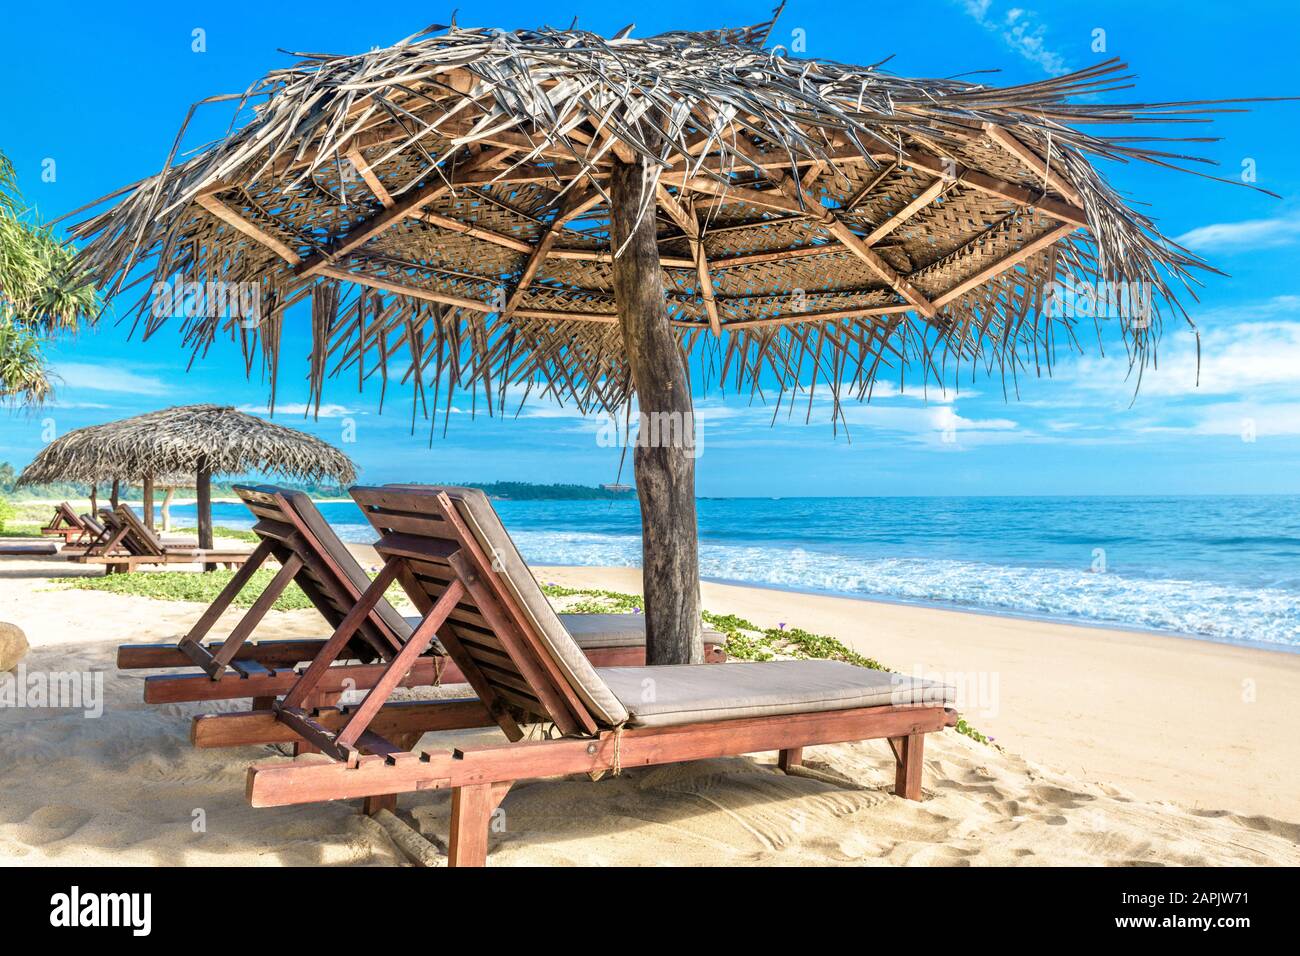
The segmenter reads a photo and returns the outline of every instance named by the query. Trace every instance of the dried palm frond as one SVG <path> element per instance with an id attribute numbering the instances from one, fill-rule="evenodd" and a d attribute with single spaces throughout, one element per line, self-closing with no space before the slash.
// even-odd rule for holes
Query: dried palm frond
<path id="1" fill-rule="evenodd" d="M 178 476 L 194 476 L 202 465 L 213 474 L 242 475 L 257 473 L 313 482 L 331 479 L 344 486 L 355 481 L 356 467 L 344 453 L 315 437 L 223 405 L 193 405 L 168 408 L 101 425 L 73 430 L 46 445 L 20 475 L 17 484 L 41 484 L 64 481 L 97 482 L 112 479 L 131 481 L 153 476 L 179 482 Z"/>

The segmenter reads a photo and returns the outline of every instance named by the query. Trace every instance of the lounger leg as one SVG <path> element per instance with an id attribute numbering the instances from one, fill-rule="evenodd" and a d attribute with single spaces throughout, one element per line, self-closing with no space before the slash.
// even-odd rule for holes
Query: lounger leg
<path id="1" fill-rule="evenodd" d="M 920 801 L 922 796 L 921 784 L 923 756 L 924 734 L 914 734 L 902 737 L 889 738 L 896 757 L 896 773 L 895 794 L 906 799 Z"/>
<path id="2" fill-rule="evenodd" d="M 270 710 L 277 697 L 272 696 L 252 698 L 251 710 L 255 711 L 264 710 Z"/>
<path id="3" fill-rule="evenodd" d="M 364 798 L 363 807 L 362 811 L 365 815 L 372 816 L 382 809 L 386 809 L 392 812 L 396 812 L 397 806 L 397 794 L 389 794 L 387 795 L 379 795 Z"/>
<path id="4" fill-rule="evenodd" d="M 801 766 L 803 762 L 803 752 L 802 748 L 792 748 L 779 751 L 778 760 L 778 768 L 787 773 L 793 766 Z"/>
<path id="5" fill-rule="evenodd" d="M 451 827 L 448 854 L 448 866 L 482 866 L 486 865 L 488 831 L 492 815 L 510 788 L 512 782 L 500 782 L 489 784 L 478 784 L 452 788 Z"/>
<path id="6" fill-rule="evenodd" d="M 449 848 L 449 866 L 458 867 L 486 865 L 488 828 L 492 809 L 492 787 L 488 783 L 454 788 L 452 792 L 451 824 Z"/>

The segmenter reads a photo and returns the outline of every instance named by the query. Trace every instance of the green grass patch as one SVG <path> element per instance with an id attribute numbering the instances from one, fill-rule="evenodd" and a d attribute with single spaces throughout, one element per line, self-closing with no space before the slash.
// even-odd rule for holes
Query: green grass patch
<path id="1" fill-rule="evenodd" d="M 25 537 L 41 537 L 40 528 L 44 525 L 39 522 L 6 521 L 0 532 L 0 537 L 6 538 Z"/>
<path id="2" fill-rule="evenodd" d="M 205 573 L 170 571 L 141 571 L 97 577 L 82 577 L 63 579 L 52 582 L 59 587 L 101 591 L 167 601 L 180 601 L 210 604 L 233 577 L 235 570 L 220 569 Z M 263 568 L 255 571 L 249 583 L 234 600 L 234 606 L 249 607 L 274 577 L 275 571 Z M 290 583 L 272 607 L 278 610 L 294 610 L 312 607 L 311 602 L 296 583 Z"/>
<path id="3" fill-rule="evenodd" d="M 213 532 L 215 537 L 242 541 L 256 544 L 261 540 L 255 532 L 249 529 L 236 529 L 219 526 L 215 526 Z M 188 527 L 184 528 L 175 528 L 166 533 L 170 535 L 197 537 L 197 528 Z"/>
<path id="4" fill-rule="evenodd" d="M 236 572 L 227 568 L 208 572 L 160 571 L 139 571 L 104 576 L 67 578 L 52 580 L 51 584 L 56 587 L 102 591 L 161 600 L 211 604 Z M 249 607 L 269 584 L 276 573 L 274 569 L 259 568 L 232 602 L 236 607 Z M 296 583 L 290 583 L 273 605 L 276 610 L 296 610 L 314 607 Z M 396 606 L 409 604 L 399 584 L 394 583 L 385 595 Z"/>

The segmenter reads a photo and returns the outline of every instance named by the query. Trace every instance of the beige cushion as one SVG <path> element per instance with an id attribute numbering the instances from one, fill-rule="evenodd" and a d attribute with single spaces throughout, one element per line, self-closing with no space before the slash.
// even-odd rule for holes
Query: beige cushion
<path id="1" fill-rule="evenodd" d="M 609 725 L 622 724 L 629 714 L 617 697 L 607 688 L 558 617 L 500 521 L 489 499 L 481 490 L 451 486 L 419 486 L 419 488 L 448 495 L 527 617 L 558 668 L 599 722 Z"/>
<path id="2" fill-rule="evenodd" d="M 802 660 L 742 663 L 599 668 L 596 672 L 631 715 L 631 726 L 661 726 L 750 717 L 781 715 L 887 705 L 951 706 L 956 694 L 951 686 L 834 661 Z"/>
<path id="3" fill-rule="evenodd" d="M 558 617 L 578 645 L 584 648 L 598 648 L 638 647 L 645 645 L 645 615 L 635 613 L 613 613 L 573 614 L 559 613 Z M 725 635 L 711 628 L 703 627 L 703 639 L 705 644 L 726 644 Z"/>
<path id="4" fill-rule="evenodd" d="M 599 648 L 642 647 L 645 642 L 644 616 L 635 614 L 571 614 L 559 613 L 558 617 L 575 642 L 585 651 Z M 417 615 L 406 615 L 405 620 L 412 629 L 420 624 L 421 618 Z M 719 635 L 719 640 L 710 643 L 720 643 L 726 639 Z"/>

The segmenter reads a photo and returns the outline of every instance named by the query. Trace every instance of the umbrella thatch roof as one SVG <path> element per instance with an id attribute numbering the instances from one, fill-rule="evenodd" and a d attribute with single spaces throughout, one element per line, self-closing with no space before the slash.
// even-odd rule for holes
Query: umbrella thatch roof
<path id="1" fill-rule="evenodd" d="M 196 405 L 169 408 L 102 425 L 73 430 L 49 443 L 21 473 L 17 484 L 40 484 L 58 481 L 98 482 L 108 479 L 136 480 L 155 475 L 159 484 L 191 485 L 201 467 L 213 474 L 273 474 L 304 481 L 337 480 L 342 486 L 356 481 L 355 466 L 345 454 L 316 437 L 222 405 Z"/>
<path id="2" fill-rule="evenodd" d="M 483 391 L 489 410 L 521 382 L 590 409 L 620 409 L 632 394 L 613 293 L 607 185 L 612 162 L 649 157 L 655 174 L 644 190 L 644 215 L 655 216 L 670 316 L 683 349 L 702 351 L 706 368 L 741 389 L 807 389 L 820 380 L 861 399 L 881 372 L 915 362 L 932 381 L 974 364 L 1009 378 L 1049 368 L 1057 344 L 1075 347 L 1079 317 L 1051 315 L 1048 293 L 1058 283 L 1121 283 L 1147 290 L 1151 314 L 1121 316 L 1118 324 L 1135 367 L 1151 360 L 1165 315 L 1180 313 L 1174 295 L 1204 263 L 1160 234 L 1151 219 L 1125 202 L 1094 165 L 1096 159 L 1174 166 L 1187 160 L 1147 133 L 1151 124 L 1201 122 L 1212 111 L 1187 103 L 1105 104 L 1097 95 L 1128 86 L 1125 64 L 1111 60 L 1069 75 L 1011 87 L 951 79 L 908 79 L 868 66 L 798 59 L 763 46 L 772 24 L 742 30 L 608 38 L 575 29 L 507 31 L 435 26 L 389 47 L 354 55 L 309 54 L 231 97 L 240 111 L 227 136 L 110 198 L 116 204 L 76 226 L 83 262 L 110 294 L 144 282 L 256 282 L 265 305 L 257 326 L 201 307 L 177 318 L 197 356 L 228 334 L 274 378 L 284 308 L 313 293 L 311 382 L 317 402 L 327 375 L 399 377 L 436 410 L 440 386 Z M 146 337 L 168 321 L 145 293 L 136 306 Z"/>

